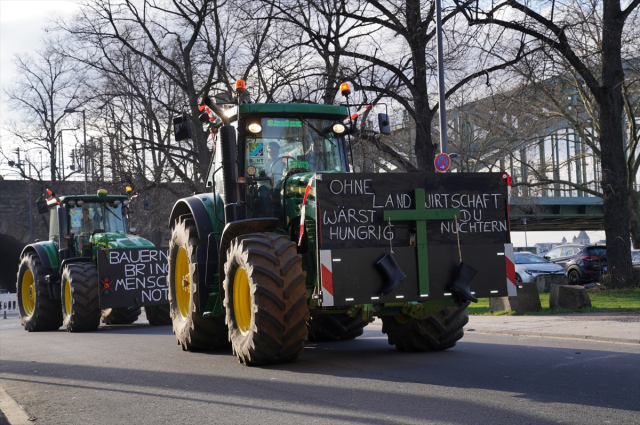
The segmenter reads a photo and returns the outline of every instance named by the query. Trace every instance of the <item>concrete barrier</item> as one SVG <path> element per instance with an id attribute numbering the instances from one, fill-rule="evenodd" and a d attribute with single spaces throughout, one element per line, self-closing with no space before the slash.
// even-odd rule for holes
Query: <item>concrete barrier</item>
<path id="1" fill-rule="evenodd" d="M 548 274 L 550 275 L 541 275 L 537 276 L 536 281 L 537 291 L 542 292 L 549 293 L 552 285 L 568 285 L 568 279 L 567 275 L 563 274 L 554 275 Z"/>
<path id="2" fill-rule="evenodd" d="M 535 283 L 521 283 L 517 285 L 517 295 L 509 297 L 492 297 L 489 299 L 490 309 L 492 312 L 499 311 L 507 311 L 522 312 L 539 311 L 542 309 L 537 287 Z"/>
<path id="3" fill-rule="evenodd" d="M 586 290 L 583 286 L 565 285 L 552 285 L 549 300 L 550 308 L 555 308 L 560 307 L 568 309 L 577 309 L 585 307 L 591 307 L 591 303 L 590 298 Z"/>
<path id="4" fill-rule="evenodd" d="M 0 312 L 7 311 L 9 312 L 18 310 L 17 294 L 13 293 L 7 294 L 0 294 Z"/>

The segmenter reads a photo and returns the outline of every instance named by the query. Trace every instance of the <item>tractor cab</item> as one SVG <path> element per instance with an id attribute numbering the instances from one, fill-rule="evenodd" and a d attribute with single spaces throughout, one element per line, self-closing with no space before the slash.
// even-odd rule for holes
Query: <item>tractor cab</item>
<path id="1" fill-rule="evenodd" d="M 126 208 L 129 202 L 128 197 L 115 195 L 107 196 L 105 191 L 105 196 L 87 195 L 64 196 L 49 200 L 50 216 L 50 222 L 49 239 L 57 244 L 64 258 L 81 257 L 92 257 L 92 250 L 97 234 L 121 234 L 123 238 L 127 236 L 127 215 Z"/>
<path id="2" fill-rule="evenodd" d="M 347 109 L 343 106 L 296 104 L 242 104 L 239 109 L 235 107 L 226 112 L 237 132 L 238 162 L 238 180 L 247 184 L 240 190 L 240 200 L 246 207 L 243 215 L 247 218 L 268 217 L 281 217 L 284 206 L 282 201 L 287 180 L 295 174 L 320 172 L 348 172 L 349 168 L 344 136 L 346 131 L 343 121 L 347 115 Z M 212 165 L 209 171 L 207 185 L 223 196 L 222 158 L 220 146 L 217 146 Z"/>

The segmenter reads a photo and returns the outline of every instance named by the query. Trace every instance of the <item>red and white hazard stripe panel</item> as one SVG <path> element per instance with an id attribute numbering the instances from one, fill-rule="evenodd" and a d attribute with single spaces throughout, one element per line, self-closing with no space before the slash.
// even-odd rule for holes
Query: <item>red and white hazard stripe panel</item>
<path id="1" fill-rule="evenodd" d="M 517 289 L 515 273 L 515 263 L 513 245 L 509 243 L 510 244 L 505 244 L 505 252 L 506 274 L 506 278 L 507 290 L 508 296 L 517 296 Z"/>
<path id="2" fill-rule="evenodd" d="M 507 181 L 507 197 L 506 204 L 507 228 L 510 233 L 510 223 L 509 219 L 510 213 L 510 209 L 511 187 L 511 178 L 509 174 L 507 173 L 503 173 L 502 178 Z"/>
<path id="3" fill-rule="evenodd" d="M 305 209 L 308 196 L 310 192 L 313 179 L 311 179 L 308 184 L 305 191 L 301 210 L 300 220 L 299 237 L 298 246 L 301 246 L 302 238 L 304 233 L 305 223 Z"/>
<path id="4" fill-rule="evenodd" d="M 373 106 L 371 105 L 366 105 L 365 107 L 353 114 L 349 117 L 343 120 L 343 124 L 347 125 L 348 123 L 349 125 L 350 121 L 356 118 L 361 114 L 365 112 L 371 108 Z"/>
<path id="5" fill-rule="evenodd" d="M 320 250 L 320 265 L 321 271 L 320 275 L 321 279 L 322 297 L 322 306 L 334 306 L 332 269 L 332 261 L 331 250 Z"/>

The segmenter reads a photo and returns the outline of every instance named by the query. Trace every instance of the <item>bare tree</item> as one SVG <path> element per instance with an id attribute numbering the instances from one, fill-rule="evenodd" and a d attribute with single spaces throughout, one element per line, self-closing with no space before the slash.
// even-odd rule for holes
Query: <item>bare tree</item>
<path id="1" fill-rule="evenodd" d="M 208 135 L 199 124 L 197 118 L 200 113 L 198 106 L 201 98 L 216 82 L 214 78 L 218 65 L 222 27 L 219 18 L 220 7 L 225 4 L 215 0 L 186 0 L 164 1 L 144 0 L 138 1 L 126 0 L 116 3 L 105 0 L 88 0 L 82 5 L 81 12 L 71 22 L 58 22 L 58 27 L 74 37 L 76 42 L 94 46 L 103 46 L 132 54 L 151 64 L 182 91 L 187 109 L 190 113 L 194 138 L 192 149 L 195 154 L 199 170 L 207 170 L 211 155 L 211 149 L 207 141 Z M 203 181 L 200 173 L 199 182 Z"/>
<path id="2" fill-rule="evenodd" d="M 63 180 L 68 177 L 58 165 L 59 155 L 59 142 L 62 133 L 61 122 L 64 117 L 64 110 L 71 106 L 78 106 L 81 99 L 84 99 L 82 71 L 74 62 L 68 60 L 51 48 L 46 48 L 33 56 L 26 54 L 17 55 L 14 60 L 18 76 L 13 85 L 5 91 L 9 104 L 15 113 L 19 114 L 19 118 L 5 122 L 4 126 L 24 152 L 45 151 L 51 181 Z M 42 180 L 44 170 L 32 163 L 38 179 Z M 24 166 L 17 165 L 22 177 L 27 177 L 28 172 Z M 30 161 L 26 155 L 23 159 Z"/>
<path id="3" fill-rule="evenodd" d="M 508 0 L 490 6 L 476 2 L 464 5 L 464 13 L 470 25 L 487 26 L 496 26 L 519 32 L 549 50 L 549 55 L 562 60 L 572 67 L 597 105 L 599 114 L 594 124 L 599 127 L 600 156 L 602 167 L 602 189 L 605 214 L 605 228 L 610 273 L 614 287 L 624 287 L 634 284 L 628 239 L 629 211 L 628 180 L 622 124 L 624 108 L 623 86 L 625 73 L 622 62 L 624 29 L 628 18 L 640 5 L 640 0 L 631 0 L 623 10 L 619 0 L 554 2 L 550 9 L 547 2 L 521 2 L 514 0 Z M 597 37 L 586 37 L 585 26 L 575 20 L 573 10 L 581 10 L 584 17 L 601 16 L 601 25 L 591 29 Z"/>
<path id="4" fill-rule="evenodd" d="M 360 40 L 356 49 L 345 48 L 341 55 L 352 58 L 356 62 L 377 66 L 377 80 L 373 84 L 355 85 L 357 89 L 381 94 L 401 105 L 415 122 L 415 137 L 413 149 L 418 169 L 431 170 L 433 159 L 438 149 L 438 143 L 433 141 L 431 125 L 438 109 L 436 85 L 435 24 L 435 1 L 406 0 L 401 2 L 364 0 L 350 4 L 343 16 L 356 21 L 373 25 L 377 30 L 371 33 L 350 35 Z M 490 41 L 485 33 L 471 31 L 459 18 L 463 8 L 458 5 L 446 9 L 442 20 L 448 39 L 445 58 L 448 80 L 447 98 L 470 82 L 477 78 L 505 68 L 517 62 L 525 52 L 524 45 L 510 53 L 502 53 L 512 57 L 504 58 L 496 54 L 495 47 L 500 45 L 499 40 Z M 470 56 L 476 57 L 475 61 L 468 61 Z M 396 79 L 397 83 L 385 84 Z"/>

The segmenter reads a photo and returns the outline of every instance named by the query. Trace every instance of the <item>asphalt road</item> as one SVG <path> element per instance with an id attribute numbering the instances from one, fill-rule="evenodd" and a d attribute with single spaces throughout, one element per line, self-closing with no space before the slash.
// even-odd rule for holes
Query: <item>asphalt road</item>
<path id="1" fill-rule="evenodd" d="M 405 424 L 640 424 L 640 346 L 565 339 L 467 333 L 454 349 L 436 353 L 400 353 L 388 344 L 379 324 L 367 326 L 363 336 L 353 341 L 337 343 L 310 343 L 298 362 L 270 367 L 246 367 L 239 364 L 229 350 L 195 353 L 181 352 L 169 327 L 149 327 L 143 319 L 131 326 L 102 326 L 96 333 L 70 334 L 66 332 L 28 333 L 22 329 L 16 316 L 11 314 L 8 320 L 0 320 L 0 386 L 42 424 L 298 424 L 302 423 Z"/>

